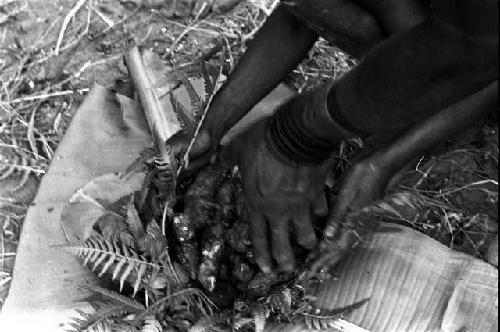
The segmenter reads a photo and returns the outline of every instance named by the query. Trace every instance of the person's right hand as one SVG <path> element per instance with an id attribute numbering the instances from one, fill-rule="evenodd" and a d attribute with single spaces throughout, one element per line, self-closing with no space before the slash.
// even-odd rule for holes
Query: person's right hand
<path id="1" fill-rule="evenodd" d="M 246 205 L 248 210 L 252 242 L 256 261 L 263 272 L 270 272 L 273 267 L 273 258 L 280 270 L 290 271 L 295 268 L 295 259 L 290 240 L 290 234 L 292 230 L 297 243 L 307 249 L 315 249 L 317 242 L 316 236 L 312 225 L 312 213 L 325 216 L 328 211 L 324 191 L 327 163 L 316 165 L 301 165 L 276 158 L 269 150 L 264 139 L 267 122 L 270 118 L 264 118 L 255 123 L 244 132 L 233 139 L 230 145 L 221 149 L 220 158 L 227 163 L 233 161 L 238 165 L 242 179 Z"/>

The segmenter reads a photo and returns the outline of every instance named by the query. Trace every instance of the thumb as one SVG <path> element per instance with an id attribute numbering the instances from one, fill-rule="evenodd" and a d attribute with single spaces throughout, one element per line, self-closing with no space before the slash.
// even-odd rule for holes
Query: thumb
<path id="1" fill-rule="evenodd" d="M 341 190 L 336 198 L 336 201 L 331 204 L 333 207 L 328 217 L 327 223 L 325 227 L 324 232 L 325 237 L 329 238 L 333 238 L 337 233 L 349 209 L 353 196 L 351 192 L 342 188 L 345 190 Z M 336 197 L 332 195 L 329 200 L 333 201 Z"/>
<path id="2" fill-rule="evenodd" d="M 234 140 L 229 143 L 224 145 L 220 145 L 219 148 L 217 155 L 219 161 L 220 161 L 223 166 L 228 168 L 233 166 L 237 164 L 238 162 L 238 152 L 237 154 L 238 149 L 236 148 L 237 142 Z"/>
<path id="3" fill-rule="evenodd" d="M 202 129 L 198 134 L 192 146 L 190 151 L 189 156 L 194 158 L 195 157 L 202 155 L 209 151 L 214 143 L 208 131 L 209 130 Z"/>

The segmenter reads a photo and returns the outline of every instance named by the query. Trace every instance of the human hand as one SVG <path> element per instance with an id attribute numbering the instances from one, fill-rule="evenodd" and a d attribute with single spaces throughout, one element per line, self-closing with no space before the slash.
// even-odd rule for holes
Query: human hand
<path id="1" fill-rule="evenodd" d="M 324 230 L 324 237 L 321 242 L 319 248 L 319 257 L 313 263 L 311 267 L 312 274 L 333 266 L 339 262 L 346 254 L 369 234 L 376 230 L 378 226 L 378 221 L 364 218 L 360 218 L 359 214 L 365 206 L 382 197 L 392 176 L 387 168 L 377 156 L 372 155 L 356 162 L 352 168 L 347 172 L 341 183 L 340 189 L 328 217 L 327 223 Z"/>
<path id="2" fill-rule="evenodd" d="M 296 240 L 302 247 L 309 249 L 315 248 L 317 243 L 311 220 L 311 212 L 320 215 L 326 215 L 328 211 L 323 189 L 325 181 L 327 167 L 326 163 L 314 166 L 299 165 L 295 163 L 279 160 L 269 151 L 264 138 L 269 117 L 260 120 L 234 139 L 229 146 L 222 148 L 220 155 L 222 161 L 236 163 L 239 167 L 243 184 L 243 190 L 249 215 L 252 242 L 256 261 L 263 272 L 270 272 L 273 266 L 272 257 L 280 269 L 288 271 L 293 270 L 295 265 L 295 260 L 290 241 L 290 231 L 293 227 Z"/>
<path id="3" fill-rule="evenodd" d="M 181 161 L 182 168 L 181 177 L 187 177 L 195 173 L 199 169 L 210 162 L 214 158 L 219 141 L 220 140 L 214 138 L 207 129 L 202 128 L 197 135 L 195 140 L 192 141 L 193 137 L 182 133 L 177 134 L 168 139 L 166 143 L 170 152 L 177 160 Z M 187 165 L 184 161 L 185 154 L 189 150 L 188 156 L 188 161 Z"/>

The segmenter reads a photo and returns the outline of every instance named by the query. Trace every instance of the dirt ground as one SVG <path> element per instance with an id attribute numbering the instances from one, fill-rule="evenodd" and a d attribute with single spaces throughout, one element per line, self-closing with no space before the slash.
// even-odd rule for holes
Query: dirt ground
<path id="1" fill-rule="evenodd" d="M 207 16 L 193 14 L 186 17 L 174 17 L 164 1 L 114 1 L 108 0 L 52 1 L 0 0 L 0 295 L 0 309 L 8 292 L 23 218 L 40 180 L 50 163 L 51 158 L 73 115 L 93 84 L 114 87 L 117 82 L 129 80 L 122 59 L 124 41 L 132 39 L 138 44 L 156 52 L 168 63 L 175 67 L 189 64 L 201 56 L 211 55 L 212 60 L 233 68 L 245 47 L 277 2 L 273 0 L 253 0 L 243 1 L 227 13 L 210 12 Z M 493 114 L 456 139 L 445 142 L 420 160 L 417 166 L 406 173 L 392 192 L 409 191 L 422 202 L 423 210 L 406 219 L 405 223 L 430 235 L 448 246 L 484 258 L 487 246 L 498 227 L 498 118 Z M 300 66 L 290 75 L 288 82 L 299 91 L 310 88 L 328 79 L 336 79 L 352 67 L 356 61 L 321 40 Z"/>

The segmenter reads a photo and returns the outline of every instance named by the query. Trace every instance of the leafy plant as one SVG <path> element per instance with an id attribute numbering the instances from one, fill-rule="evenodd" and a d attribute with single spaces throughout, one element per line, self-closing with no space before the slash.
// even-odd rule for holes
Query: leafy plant
<path id="1" fill-rule="evenodd" d="M 120 291 L 122 291 L 125 281 L 129 282 L 133 287 L 133 296 L 137 293 L 146 276 L 147 272 L 149 272 L 153 269 L 160 270 L 160 265 L 149 262 L 135 250 L 126 245 L 115 242 L 111 242 L 99 235 L 94 235 L 80 245 L 73 245 L 65 247 L 66 250 L 82 259 L 84 265 L 89 267 L 93 271 L 97 273 L 98 277 L 102 276 L 107 272 L 112 274 L 111 280 L 119 279 L 120 285 Z"/>
<path id="2" fill-rule="evenodd" d="M 310 280 L 305 279 L 305 273 L 293 275 L 254 276 L 250 261 L 236 261 L 230 263 L 246 272 L 237 277 L 245 281 L 249 290 L 240 290 L 238 296 L 220 307 L 213 302 L 228 294 L 217 295 L 217 280 L 222 257 L 246 250 L 246 244 L 230 248 L 224 231 L 244 215 L 238 172 L 225 169 L 217 165 L 206 167 L 193 178 L 179 184 L 177 178 L 180 168 L 188 163 L 188 154 L 220 81 L 221 70 L 214 76 L 203 62 L 188 76 L 177 70 L 165 80 L 150 77 L 140 84 L 156 89 L 152 95 L 147 96 L 147 89 L 142 91 L 146 101 L 141 99 L 147 118 L 157 118 L 159 103 L 168 101 L 180 127 L 179 131 L 171 124 L 164 129 L 172 134 L 166 142 L 160 141 L 162 126 L 151 127 L 156 147 L 147 149 L 123 173 L 99 177 L 77 192 L 71 201 L 76 212 L 66 211 L 63 219 L 79 218 L 91 223 L 92 229 L 87 229 L 83 241 L 72 241 L 65 249 L 78 257 L 111 288 L 93 287 L 89 289 L 96 297 L 93 314 L 80 311 L 70 326 L 78 331 L 160 331 L 168 328 L 174 330 L 204 331 L 249 330 L 263 331 L 268 322 L 309 322 L 315 326 L 328 326 L 345 311 L 319 315 L 313 303 L 315 298 L 308 294 Z M 135 52 L 127 59 L 132 77 L 141 71 L 152 74 L 150 65 Z M 192 139 L 183 160 L 176 160 L 170 152 L 179 134 Z M 204 97 L 200 96 L 198 88 L 190 80 L 191 75 L 203 77 Z M 177 97 L 179 88 L 188 96 L 191 105 L 186 105 Z M 250 278 L 264 288 L 252 294 Z M 236 242 L 245 243 L 242 233 L 235 228 Z M 201 249 L 201 263 L 198 268 L 198 241 Z M 80 216 L 82 212 L 91 212 L 89 216 Z M 157 89 L 164 90 L 167 85 L 167 92 L 162 94 Z M 202 229 L 201 241 L 196 235 Z"/>

